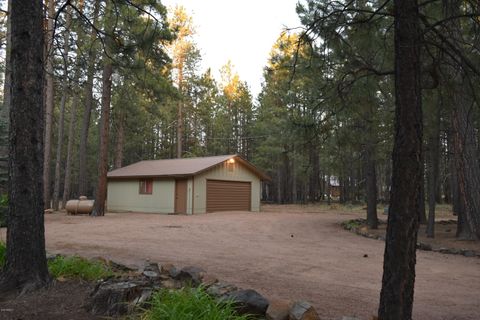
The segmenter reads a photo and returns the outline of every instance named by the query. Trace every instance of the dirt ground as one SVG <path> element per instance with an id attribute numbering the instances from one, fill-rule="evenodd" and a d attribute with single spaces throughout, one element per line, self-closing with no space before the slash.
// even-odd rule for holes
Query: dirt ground
<path id="1" fill-rule="evenodd" d="M 81 320 L 102 319 L 99 317 L 95 317 L 88 313 L 83 307 L 84 300 L 93 289 L 93 285 L 82 281 L 72 281 L 62 282 L 56 281 L 47 289 L 25 294 L 19 297 L 9 296 L 0 298 L 0 319 L 5 320 L 61 320 L 70 319 Z"/>
<path id="2" fill-rule="evenodd" d="M 295 300 L 304 299 L 312 302 L 323 319 L 340 319 L 345 315 L 355 315 L 367 320 L 377 311 L 382 272 L 384 242 L 361 237 L 342 229 L 340 222 L 364 216 L 364 212 L 353 210 L 328 210 L 324 208 L 305 206 L 265 206 L 262 213 L 249 213 L 229 212 L 190 216 L 173 216 L 149 214 L 109 214 L 105 217 L 67 216 L 63 214 L 54 214 L 46 216 L 46 230 L 47 250 L 52 253 L 76 254 L 88 257 L 102 256 L 127 264 L 141 266 L 147 259 L 161 263 L 171 262 L 179 266 L 193 265 L 200 266 L 221 279 L 244 288 L 253 288 L 270 298 L 278 298 Z M 417 257 L 414 318 L 424 320 L 475 320 L 480 313 L 480 259 L 461 256 L 419 251 Z M 0 238 L 5 238 L 5 231 L 1 230 Z"/>

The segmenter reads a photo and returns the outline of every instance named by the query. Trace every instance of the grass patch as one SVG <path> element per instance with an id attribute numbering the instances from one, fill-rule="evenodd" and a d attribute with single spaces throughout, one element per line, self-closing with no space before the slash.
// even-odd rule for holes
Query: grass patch
<path id="1" fill-rule="evenodd" d="M 173 290 L 163 289 L 154 294 L 148 310 L 145 310 L 141 318 L 143 320 L 249 320 L 254 318 L 250 316 L 242 315 L 237 315 L 231 302 L 219 302 L 209 295 L 201 288 L 184 288 L 179 290 Z"/>
<path id="2" fill-rule="evenodd" d="M 88 260 L 77 256 L 68 257 L 58 256 L 54 259 L 48 261 L 48 267 L 51 275 L 56 278 L 62 277 L 67 278 L 84 279 L 82 280 L 92 281 L 106 278 L 114 275 L 114 272 L 106 265 L 99 261 Z M 2 269 L 6 261 L 6 247 L 4 242 L 0 242 L 0 270 Z"/>
<path id="3" fill-rule="evenodd" d="M 77 256 L 67 257 L 59 256 L 54 259 L 49 261 L 48 263 L 50 274 L 56 278 L 60 277 L 81 279 L 89 281 L 103 279 L 114 275 L 113 271 L 106 265 L 98 261 L 88 260 Z"/>

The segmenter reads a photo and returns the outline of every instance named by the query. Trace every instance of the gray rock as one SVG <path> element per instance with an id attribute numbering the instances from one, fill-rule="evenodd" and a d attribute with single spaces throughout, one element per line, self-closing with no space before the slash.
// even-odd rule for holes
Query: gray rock
<path id="1" fill-rule="evenodd" d="M 157 279 L 159 278 L 159 274 L 153 271 L 143 271 L 143 273 L 142 274 L 149 279 Z"/>
<path id="2" fill-rule="evenodd" d="M 169 289 L 179 289 L 182 287 L 182 283 L 179 281 L 172 279 L 166 279 L 168 280 L 163 280 L 160 282 L 161 286 L 161 287 Z"/>
<path id="3" fill-rule="evenodd" d="M 264 316 L 266 312 L 269 305 L 269 301 L 264 297 L 254 290 L 250 289 L 245 290 L 239 290 L 231 292 L 226 295 L 224 299 L 232 301 L 235 308 L 239 314 L 247 314 Z"/>
<path id="4" fill-rule="evenodd" d="M 475 257 L 476 255 L 476 253 L 474 251 L 470 250 L 466 250 L 461 253 L 466 257 Z"/>
<path id="5" fill-rule="evenodd" d="M 203 277 L 206 273 L 203 269 L 197 267 L 189 266 L 188 267 L 184 267 L 177 275 L 173 277 L 174 279 L 182 281 L 184 283 L 189 284 L 193 286 L 197 286 L 201 284 L 201 281 Z"/>
<path id="6" fill-rule="evenodd" d="M 152 281 L 159 279 L 161 272 L 160 274 L 160 269 L 157 263 L 150 263 L 146 264 L 142 273 L 143 276 Z"/>
<path id="7" fill-rule="evenodd" d="M 212 296 L 218 298 L 226 295 L 230 292 L 237 290 L 237 287 L 233 285 L 223 282 L 217 282 L 209 287 L 207 290 L 207 293 Z"/>
<path id="8" fill-rule="evenodd" d="M 108 264 L 113 271 L 126 272 L 131 272 L 136 270 L 135 268 L 124 265 L 110 260 L 108 263 Z"/>
<path id="9" fill-rule="evenodd" d="M 156 263 L 147 263 L 144 267 L 144 271 L 149 271 L 154 272 L 159 275 L 161 273 L 160 270 L 159 265 Z"/>
<path id="10" fill-rule="evenodd" d="M 124 315 L 135 309 L 138 304 L 145 302 L 151 295 L 151 288 L 149 287 L 147 282 L 122 280 L 107 280 L 97 285 L 96 287 L 90 296 L 85 306 L 88 311 L 95 315 L 112 316 Z"/>
<path id="11" fill-rule="evenodd" d="M 218 282 L 218 280 L 216 277 L 209 274 L 204 274 L 202 278 L 201 279 L 201 285 L 206 288 L 207 288 Z"/>
<path id="12" fill-rule="evenodd" d="M 308 302 L 304 301 L 298 301 L 300 302 L 295 302 L 290 310 L 289 315 L 289 320 L 320 320 L 320 319 L 316 311 L 312 305 Z"/>
<path id="13" fill-rule="evenodd" d="M 46 257 L 47 261 L 54 261 L 56 258 L 62 256 L 59 254 L 47 254 Z"/>
<path id="14" fill-rule="evenodd" d="M 178 273 L 179 272 L 175 266 L 172 264 L 168 263 L 166 264 L 162 264 L 161 269 L 161 274 L 170 276 L 171 277 L 175 277 Z"/>
<path id="15" fill-rule="evenodd" d="M 360 318 L 348 316 L 344 316 L 343 315 L 342 320 L 361 320 Z"/>

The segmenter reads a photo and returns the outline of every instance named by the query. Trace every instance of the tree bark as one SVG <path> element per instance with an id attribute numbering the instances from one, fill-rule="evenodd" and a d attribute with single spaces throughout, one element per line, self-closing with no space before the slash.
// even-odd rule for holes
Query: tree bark
<path id="1" fill-rule="evenodd" d="M 111 94 L 112 78 L 113 68 L 111 62 L 107 60 L 104 66 L 102 80 L 103 87 L 102 92 L 102 98 L 101 119 L 99 156 L 98 175 L 98 181 L 94 209 L 91 216 L 104 216 L 105 212 L 105 205 L 107 189 L 108 154 L 109 124 Z M 107 56 L 105 59 L 109 59 Z"/>
<path id="2" fill-rule="evenodd" d="M 425 176 L 424 172 L 425 166 L 424 160 L 422 158 L 422 172 L 420 188 L 418 195 L 419 200 L 418 198 L 419 210 L 418 215 L 419 223 L 423 225 L 427 224 L 427 220 L 425 202 Z"/>
<path id="3" fill-rule="evenodd" d="M 0 193 L 3 193 L 7 191 L 8 177 L 8 166 L 9 148 L 8 144 L 9 124 L 9 115 L 11 104 L 11 18 L 9 14 L 7 18 L 6 33 L 5 60 L 4 87 L 3 90 L 3 104 L 0 113 Z M 12 0 L 8 0 L 8 5 L 7 9 L 10 13 Z"/>
<path id="4" fill-rule="evenodd" d="M 452 89 L 451 98 L 453 109 L 452 121 L 454 154 L 456 175 L 458 186 L 458 193 L 461 205 L 461 216 L 458 217 L 458 225 L 465 223 L 463 227 L 463 237 L 480 240 L 480 162 L 478 157 L 477 136 L 476 129 L 474 125 L 474 116 L 472 111 L 475 107 L 472 90 L 476 90 L 471 86 L 469 75 L 463 70 L 467 69 L 462 65 L 456 65 L 455 61 L 451 58 L 451 66 L 447 70 Z M 462 2 L 458 0 L 450 0 L 445 2 L 445 15 L 447 19 L 456 16 L 461 13 L 461 8 Z M 448 23 L 450 35 L 457 42 L 464 41 L 462 37 L 462 27 L 458 19 L 451 19 Z"/>
<path id="5" fill-rule="evenodd" d="M 471 239 L 480 240 L 480 163 L 478 157 L 478 151 L 476 145 L 475 130 L 469 108 L 473 108 L 473 105 L 466 105 L 465 101 L 460 101 L 460 96 L 453 112 L 454 139 L 456 176 L 458 184 L 458 192 L 462 209 L 459 216 L 459 220 L 464 219 L 463 221 L 459 221 L 459 224 L 465 222 L 468 229 L 463 231 L 463 237 L 467 236 Z M 462 91 L 460 87 L 458 90 Z"/>
<path id="6" fill-rule="evenodd" d="M 108 150 L 109 138 L 110 112 L 112 81 L 113 68 L 112 61 L 108 55 L 108 54 L 112 52 L 114 29 L 113 21 L 114 17 L 112 12 L 113 8 L 112 0 L 106 0 L 105 19 L 106 44 L 103 59 L 102 88 L 101 108 L 100 129 L 99 157 L 98 166 L 98 180 L 94 208 L 91 215 L 94 216 L 105 216 L 105 204 L 107 192 Z"/>
<path id="7" fill-rule="evenodd" d="M 309 145 L 309 159 L 311 170 L 309 188 L 309 202 L 314 202 L 318 201 L 319 187 L 319 172 L 320 168 L 318 151 L 316 145 Z"/>
<path id="8" fill-rule="evenodd" d="M 91 111 L 93 107 L 93 86 L 95 71 L 95 65 L 97 57 L 97 51 L 93 44 L 97 36 L 96 30 L 93 27 L 90 34 L 90 42 L 91 46 L 88 55 L 87 78 L 85 84 L 85 106 L 82 123 L 79 147 L 79 176 L 78 180 L 79 184 L 79 195 L 87 195 L 88 186 L 87 149 L 89 130 L 90 125 Z M 93 16 L 93 25 L 97 25 L 100 5 L 100 0 L 95 0 Z"/>
<path id="9" fill-rule="evenodd" d="M 47 27 L 46 50 L 45 48 L 46 60 L 46 76 L 45 119 L 44 142 L 44 163 L 43 170 L 44 192 L 44 203 L 45 209 L 50 208 L 51 204 L 50 183 L 51 146 L 53 113 L 54 105 L 54 77 L 53 62 L 54 58 L 53 41 L 55 10 L 55 0 L 48 0 Z"/>
<path id="10" fill-rule="evenodd" d="M 70 196 L 71 186 L 72 159 L 73 155 L 73 148 L 75 131 L 76 123 L 76 113 L 77 107 L 79 103 L 79 97 L 77 91 L 74 95 L 72 104 L 70 112 L 70 117 L 68 133 L 68 137 L 67 152 L 65 169 L 64 186 L 62 200 L 62 204 L 61 209 L 63 209 Z"/>
<path id="11" fill-rule="evenodd" d="M 68 58 L 69 52 L 69 44 L 71 21 L 71 8 L 69 5 L 65 11 L 66 15 L 66 28 L 64 36 L 64 75 L 62 85 L 62 96 L 60 104 L 60 116 L 58 124 L 57 143 L 54 184 L 53 201 L 53 209 L 58 212 L 59 208 L 60 184 L 61 177 L 61 173 L 60 171 L 63 145 L 64 135 L 64 127 L 65 109 L 69 93 L 68 82 L 68 66 L 69 62 Z"/>
<path id="12" fill-rule="evenodd" d="M 440 118 L 441 114 L 439 105 L 436 110 L 434 125 L 430 134 L 429 141 L 429 145 L 428 176 L 428 199 L 429 207 L 428 222 L 426 231 L 427 237 L 434 238 L 435 232 L 435 218 L 436 196 L 438 184 L 439 169 L 440 147 Z"/>
<path id="13" fill-rule="evenodd" d="M 12 48 L 11 53 L 12 79 L 12 89 L 10 117 L 9 154 L 9 205 L 7 219 L 7 241 L 6 264 L 0 280 L 0 291 L 20 290 L 27 291 L 46 286 L 50 281 L 46 258 L 44 230 L 43 187 L 43 115 L 44 45 L 42 1 L 12 1 L 11 14 Z"/>
<path id="14" fill-rule="evenodd" d="M 125 139 L 125 123 L 124 125 L 125 119 L 124 112 L 120 111 L 117 122 L 116 123 L 117 127 L 116 134 L 116 138 L 114 164 L 114 169 L 117 169 L 122 167 L 123 161 L 123 154 Z"/>
<path id="15" fill-rule="evenodd" d="M 182 158 L 183 152 L 183 136 L 184 132 L 183 121 L 183 67 L 184 63 L 183 58 L 183 53 L 180 53 L 181 57 L 179 57 L 178 72 L 178 89 L 180 94 L 180 98 L 178 103 L 177 118 L 177 143 L 176 154 L 177 158 Z"/>
<path id="16" fill-rule="evenodd" d="M 395 20 L 394 28 L 395 32 L 395 128 L 392 174 L 392 183 L 384 259 L 384 267 L 378 315 L 379 320 L 404 320 L 411 319 L 413 306 L 417 239 L 418 230 L 419 202 L 418 194 L 422 180 L 422 139 L 423 131 L 420 82 L 421 77 L 420 70 L 421 65 L 420 56 L 421 32 L 417 0 L 394 0 Z"/>
<path id="17" fill-rule="evenodd" d="M 376 168 L 376 164 L 374 152 L 374 145 L 371 140 L 366 142 L 364 152 L 365 172 L 367 208 L 367 224 L 370 229 L 378 229 L 377 204 L 377 185 Z"/>
<path id="18" fill-rule="evenodd" d="M 80 47 L 83 45 L 85 38 L 85 32 L 81 29 L 78 36 L 77 58 L 76 60 L 74 82 L 76 83 L 74 87 L 73 94 L 73 99 L 70 112 L 70 116 L 68 134 L 67 152 L 65 168 L 64 186 L 62 200 L 62 204 L 61 209 L 64 208 L 66 203 L 70 196 L 71 188 L 71 175 L 72 169 L 73 147 L 74 142 L 75 138 L 76 118 L 77 109 L 80 102 L 80 87 L 78 84 L 80 80 L 81 70 L 80 65 L 81 57 L 80 57 L 82 48 Z M 77 7 L 81 14 L 83 13 L 84 7 L 84 2 L 80 1 Z"/>

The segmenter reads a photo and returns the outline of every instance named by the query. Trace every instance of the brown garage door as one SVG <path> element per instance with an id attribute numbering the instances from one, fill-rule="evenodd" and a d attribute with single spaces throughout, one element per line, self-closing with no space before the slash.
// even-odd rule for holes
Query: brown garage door
<path id="1" fill-rule="evenodd" d="M 207 180 L 207 212 L 226 211 L 250 211 L 251 197 L 251 183 L 249 182 L 214 180 Z"/>

